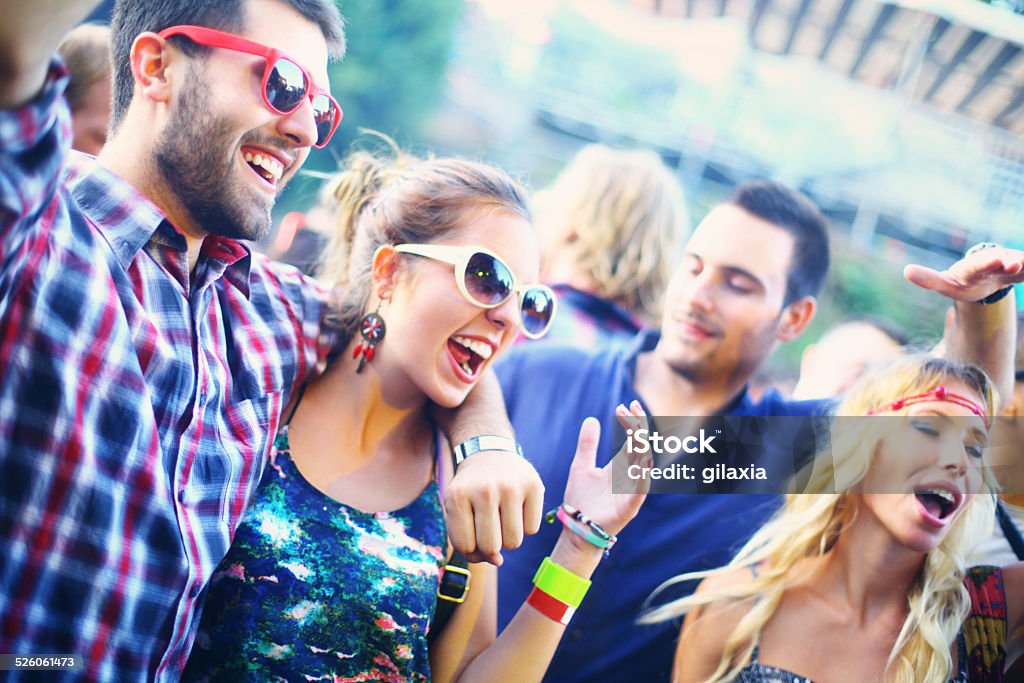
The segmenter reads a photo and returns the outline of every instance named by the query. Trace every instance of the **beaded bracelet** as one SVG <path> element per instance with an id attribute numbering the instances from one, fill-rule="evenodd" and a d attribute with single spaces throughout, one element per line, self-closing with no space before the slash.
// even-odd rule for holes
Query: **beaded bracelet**
<path id="1" fill-rule="evenodd" d="M 586 540 L 593 545 L 603 550 L 606 558 L 617 540 L 616 536 L 610 534 L 597 523 L 585 515 L 581 511 L 566 503 L 562 504 L 544 515 L 548 523 L 553 523 L 556 518 L 568 529 Z"/>

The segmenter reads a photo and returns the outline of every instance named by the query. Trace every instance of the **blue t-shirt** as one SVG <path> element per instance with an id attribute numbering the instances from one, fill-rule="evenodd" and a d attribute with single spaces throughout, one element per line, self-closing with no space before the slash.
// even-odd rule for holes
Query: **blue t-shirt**
<path id="1" fill-rule="evenodd" d="M 604 683 L 669 681 L 679 621 L 644 626 L 635 624 L 644 602 L 663 581 L 679 574 L 724 565 L 781 504 L 781 497 L 773 494 L 650 495 L 637 516 L 623 532 L 610 557 L 604 558 L 594 575 L 592 587 L 570 623 L 544 680 L 551 682 L 598 681 Z M 581 423 L 590 415 L 600 420 L 602 428 L 597 458 L 599 466 L 607 463 L 613 454 L 616 405 L 641 400 L 633 384 L 637 354 L 653 350 L 661 336 L 655 329 L 639 332 L 632 346 L 620 351 L 587 351 L 550 345 L 523 345 L 510 351 L 497 368 L 509 414 L 519 440 L 545 484 L 545 511 L 561 503 Z M 562 526 L 545 524 L 539 533 L 525 539 L 522 548 L 507 554 L 499 575 L 499 628 L 504 628 L 525 601 L 536 569 L 550 552 Z M 789 401 L 771 389 L 756 402 L 744 391 L 722 412 L 726 416 L 799 416 L 823 414 L 829 404 L 823 401 Z M 697 584 L 689 584 L 682 591 L 667 593 L 666 598 L 679 597 L 694 590 Z"/>

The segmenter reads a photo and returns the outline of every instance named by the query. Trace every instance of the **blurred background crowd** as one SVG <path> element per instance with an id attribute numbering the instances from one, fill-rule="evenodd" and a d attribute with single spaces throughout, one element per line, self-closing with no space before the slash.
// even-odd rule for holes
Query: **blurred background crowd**
<path id="1" fill-rule="evenodd" d="M 835 257 L 818 316 L 801 340 L 782 347 L 760 374 L 759 383 L 794 390 L 805 350 L 839 322 L 869 317 L 851 332 L 870 327 L 896 343 L 928 344 L 941 336 L 945 304 L 925 292 L 900 286 L 902 265 L 910 261 L 943 268 L 979 240 L 1024 247 L 1019 225 L 1024 199 L 1024 7 L 1020 1 L 938 0 L 588 0 L 393 0 L 371 3 L 338 0 L 350 29 L 348 55 L 331 69 L 332 88 L 346 116 L 327 153 L 310 157 L 304 178 L 292 183 L 276 206 L 276 231 L 260 248 L 312 272 L 324 244 L 325 218 L 315 209 L 319 187 L 364 127 L 384 132 L 409 149 L 483 159 L 504 167 L 536 190 L 557 189 L 556 178 L 582 149 L 594 143 L 656 156 L 683 192 L 682 222 L 635 246 L 630 263 L 656 259 L 673 268 L 687 230 L 738 182 L 768 176 L 804 191 L 830 218 Z M 566 242 L 549 210 L 546 224 L 540 193 L 538 224 L 551 255 Z M 857 334 L 835 340 L 839 356 L 874 346 Z M 656 294 L 630 306 L 637 325 L 654 317 Z M 105 2 L 90 19 L 97 24 L 108 20 L 113 2 Z M 102 69 L 81 58 L 89 80 L 102 82 Z M 562 273 L 548 271 L 550 280 L 569 281 Z M 78 40 L 99 40 L 92 29 Z M 615 301 L 615 291 L 597 292 Z"/>

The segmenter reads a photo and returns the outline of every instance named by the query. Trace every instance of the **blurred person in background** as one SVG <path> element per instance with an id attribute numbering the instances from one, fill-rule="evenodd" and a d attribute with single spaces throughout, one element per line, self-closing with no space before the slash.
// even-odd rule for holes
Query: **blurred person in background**
<path id="1" fill-rule="evenodd" d="M 306 212 L 293 211 L 285 215 L 279 223 L 276 236 L 268 255 L 272 258 L 296 267 L 305 275 L 315 277 L 321 265 L 330 238 L 321 227 L 326 217 L 322 208 L 316 207 Z"/>
<path id="2" fill-rule="evenodd" d="M 70 30 L 57 48 L 70 74 L 66 95 L 72 116 L 72 148 L 94 156 L 98 155 L 106 141 L 111 113 L 112 83 L 111 56 L 111 32 L 108 26 L 96 24 L 84 24 Z"/>
<path id="3" fill-rule="evenodd" d="M 534 207 L 543 256 L 542 279 L 551 285 L 558 297 L 559 313 L 546 339 L 588 349 L 613 343 L 626 344 L 642 327 L 657 321 L 661 299 L 690 228 L 685 198 L 678 180 L 654 152 L 643 150 L 617 150 L 593 143 L 581 149 L 550 186 L 536 193 Z"/>
<path id="4" fill-rule="evenodd" d="M 832 327 L 821 336 L 818 342 L 808 345 L 802 353 L 799 379 L 791 397 L 800 400 L 835 397 L 842 394 L 861 377 L 875 367 L 880 367 L 904 355 L 908 338 L 893 322 L 874 316 L 851 316 Z"/>

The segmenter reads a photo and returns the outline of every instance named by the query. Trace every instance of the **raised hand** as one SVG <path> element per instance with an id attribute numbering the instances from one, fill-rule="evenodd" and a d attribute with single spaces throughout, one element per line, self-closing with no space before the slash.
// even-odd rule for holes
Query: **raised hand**
<path id="1" fill-rule="evenodd" d="M 1000 247 L 992 247 L 977 251 L 961 259 L 942 272 L 924 266 L 912 264 L 905 267 L 904 276 L 911 282 L 923 288 L 935 291 L 952 299 L 963 302 L 976 302 L 1010 285 L 1024 281 L 1024 251 Z"/>
<path id="2" fill-rule="evenodd" d="M 596 467 L 596 452 L 600 437 L 600 424 L 595 418 L 587 418 L 581 427 L 576 453 L 571 465 L 563 501 L 580 510 L 611 534 L 616 534 L 635 516 L 646 497 L 649 486 L 648 480 L 630 480 L 622 477 L 630 464 L 644 465 L 648 456 L 634 453 L 630 454 L 625 447 L 608 464 L 601 468 Z M 645 428 L 647 423 L 646 415 L 638 402 L 634 401 L 628 410 L 625 406 L 619 406 L 615 416 L 626 430 Z"/>

